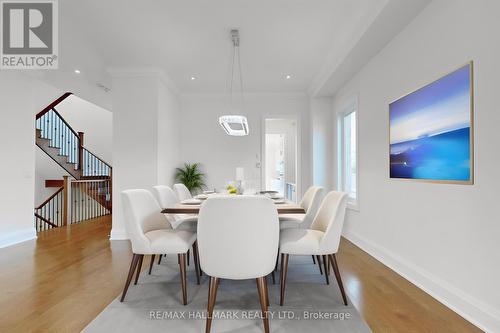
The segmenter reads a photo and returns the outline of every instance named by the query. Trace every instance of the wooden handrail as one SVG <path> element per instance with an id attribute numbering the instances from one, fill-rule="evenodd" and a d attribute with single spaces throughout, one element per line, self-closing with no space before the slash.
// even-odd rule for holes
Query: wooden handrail
<path id="1" fill-rule="evenodd" d="M 56 196 L 62 191 L 64 190 L 64 187 L 59 188 L 54 194 L 53 194 L 48 198 L 41 204 L 38 206 L 34 208 L 36 209 L 40 209 L 52 199 Z"/>
<path id="2" fill-rule="evenodd" d="M 112 166 L 110 165 L 102 159 L 97 155 L 92 152 L 86 148 L 82 147 L 84 148 L 82 149 L 86 151 L 98 159 L 104 164 L 111 169 L 112 169 Z"/>
<path id="3" fill-rule="evenodd" d="M 71 92 L 67 92 L 55 100 L 46 107 L 36 115 L 36 119 L 38 119 L 44 115 L 46 113 L 52 109 L 61 102 L 72 94 Z"/>
<path id="4" fill-rule="evenodd" d="M 48 224 L 55 228 L 59 227 L 57 225 L 53 223 L 36 213 L 34 213 L 34 216 L 38 218 Z"/>
<path id="5" fill-rule="evenodd" d="M 56 109 L 52 109 L 52 110 L 61 120 L 69 129 L 77 138 L 79 138 L 79 134 L 72 128 L 60 114 Z"/>

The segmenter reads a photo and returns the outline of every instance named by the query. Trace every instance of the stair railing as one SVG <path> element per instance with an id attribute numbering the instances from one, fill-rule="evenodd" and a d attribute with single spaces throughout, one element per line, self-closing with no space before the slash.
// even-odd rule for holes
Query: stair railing
<path id="1" fill-rule="evenodd" d="M 82 167 L 83 165 L 82 174 L 83 177 L 111 177 L 112 167 L 94 154 L 88 150 L 82 147 Z"/>
<path id="2" fill-rule="evenodd" d="M 80 140 L 80 136 L 65 120 L 57 111 L 55 107 L 65 99 L 71 95 L 71 93 L 67 92 L 50 104 L 36 115 L 35 127 L 39 130 L 42 138 L 51 140 L 50 143 L 52 147 L 59 149 L 60 155 L 64 155 L 68 157 L 68 162 L 75 164 L 77 171 L 80 166 L 80 158 L 79 158 L 81 146 Z"/>
<path id="3" fill-rule="evenodd" d="M 59 149 L 59 155 L 67 155 L 69 163 L 75 163 L 77 169 L 79 166 L 79 156 L 80 142 L 78 133 L 73 130 L 56 110 L 52 109 L 36 119 L 36 128 L 41 130 L 41 136 L 42 138 L 51 140 L 51 146 Z"/>
<path id="4" fill-rule="evenodd" d="M 81 177 L 111 177 L 111 166 L 84 147 L 84 133 L 75 131 L 57 111 L 55 107 L 72 94 L 67 92 L 50 104 L 36 115 L 35 127 L 39 130 L 42 138 L 50 140 L 50 145 L 55 148 L 59 148 L 59 154 L 67 157 L 69 163 L 75 164 L 75 170 L 80 170 Z"/>
<path id="5" fill-rule="evenodd" d="M 112 207 L 111 188 L 111 179 L 93 179 L 91 180 L 72 180 L 70 185 L 71 189 L 70 193 L 71 199 L 71 204 L 70 211 L 71 217 L 70 221 L 71 224 L 80 222 L 85 220 L 92 219 L 106 215 L 111 214 Z"/>
<path id="6" fill-rule="evenodd" d="M 34 210 L 36 232 L 68 225 L 68 215 L 71 214 L 70 224 L 110 214 L 112 209 L 111 190 L 112 167 L 84 147 L 84 133 L 75 131 L 54 108 L 71 94 L 70 92 L 64 94 L 49 105 L 36 115 L 35 125 L 37 130 L 37 136 L 50 140 L 49 146 L 59 149 L 58 155 L 67 156 L 67 162 L 75 165 L 75 170 L 80 171 L 72 176 L 81 179 L 69 181 L 69 176 L 64 176 L 64 186 L 58 190 Z"/>
<path id="7" fill-rule="evenodd" d="M 37 232 L 48 230 L 54 228 L 60 227 L 64 225 L 64 216 L 63 207 L 65 203 L 64 192 L 64 187 L 61 187 L 41 204 L 35 208 L 34 212 L 35 224 L 35 228 Z"/>

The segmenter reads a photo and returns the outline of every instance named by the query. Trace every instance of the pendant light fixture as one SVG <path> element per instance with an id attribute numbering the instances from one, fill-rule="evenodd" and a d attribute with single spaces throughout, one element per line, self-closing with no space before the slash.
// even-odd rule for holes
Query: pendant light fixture
<path id="1" fill-rule="evenodd" d="M 248 122 L 246 117 L 240 114 L 230 114 L 219 117 L 219 123 L 227 134 L 233 136 L 245 136 L 249 134 L 249 129 Z M 243 109 L 243 81 L 242 76 L 240 54 L 239 45 L 240 41 L 239 36 L 239 30 L 230 30 L 231 38 L 233 45 L 232 63 L 231 70 L 230 93 L 230 106 L 231 110 L 234 110 L 233 99 L 233 84 L 235 68 L 235 61 L 237 57 L 238 63 L 239 77 L 240 81 L 241 101 L 241 112 Z"/>

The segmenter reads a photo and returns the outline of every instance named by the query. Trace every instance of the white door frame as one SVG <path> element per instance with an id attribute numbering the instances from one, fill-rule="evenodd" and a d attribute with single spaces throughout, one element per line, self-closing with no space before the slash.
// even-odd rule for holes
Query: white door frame
<path id="1" fill-rule="evenodd" d="M 261 117 L 261 147 L 260 178 L 261 190 L 265 189 L 266 184 L 265 183 L 265 146 L 266 124 L 266 120 L 275 119 L 288 119 L 295 120 L 296 124 L 296 164 L 295 168 L 296 176 L 296 200 L 300 199 L 302 192 L 302 162 L 301 149 L 302 145 L 301 128 L 301 119 L 299 115 L 293 114 L 263 114 Z M 285 183 L 285 191 L 286 189 L 286 181 Z"/>

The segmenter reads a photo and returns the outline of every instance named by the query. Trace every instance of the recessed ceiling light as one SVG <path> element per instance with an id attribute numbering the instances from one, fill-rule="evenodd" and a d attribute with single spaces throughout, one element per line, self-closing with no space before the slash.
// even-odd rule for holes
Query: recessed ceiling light
<path id="1" fill-rule="evenodd" d="M 288 74 L 284 77 L 288 80 L 291 79 L 291 75 L 289 74 Z"/>
<path id="2" fill-rule="evenodd" d="M 82 72 L 78 69 L 76 69 L 73 71 L 77 74 L 80 74 Z"/>
<path id="3" fill-rule="evenodd" d="M 190 79 L 192 81 L 196 80 L 198 78 L 194 76 L 191 76 Z"/>

